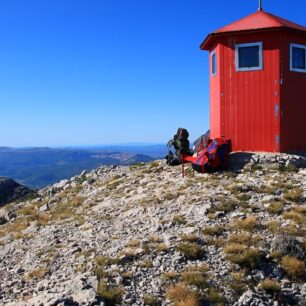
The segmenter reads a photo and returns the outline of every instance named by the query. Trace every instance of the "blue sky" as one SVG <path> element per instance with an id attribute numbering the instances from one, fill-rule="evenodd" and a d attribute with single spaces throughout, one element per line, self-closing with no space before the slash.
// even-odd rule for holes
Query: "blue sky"
<path id="1" fill-rule="evenodd" d="M 208 33 L 256 11 L 258 0 L 219 0 L 214 1 L 196 0 L 20 0 L 0 0 L 0 104 L 1 108 L 0 131 L 0 146 L 56 146 L 124 143 L 136 142 L 157 143 L 167 142 L 179 126 L 189 129 L 192 140 L 209 128 L 209 108 L 208 53 L 199 50 L 199 45 Z M 263 0 L 264 10 L 306 26 L 306 0 L 281 1 L 277 0 Z"/>

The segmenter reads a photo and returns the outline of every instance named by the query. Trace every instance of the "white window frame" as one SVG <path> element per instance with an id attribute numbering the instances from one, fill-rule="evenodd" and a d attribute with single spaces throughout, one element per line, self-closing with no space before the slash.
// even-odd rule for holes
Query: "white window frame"
<path id="1" fill-rule="evenodd" d="M 290 71 L 306 73 L 306 46 L 304 45 L 292 43 L 290 45 Z M 305 69 L 295 68 L 293 66 L 293 57 L 292 55 L 293 51 L 293 47 L 303 49 L 305 50 Z"/>
<path id="2" fill-rule="evenodd" d="M 257 42 L 253 43 L 249 43 L 239 44 L 235 44 L 235 59 L 236 71 L 254 71 L 263 70 L 263 43 L 261 42 Z M 252 47 L 254 46 L 258 46 L 259 48 L 259 66 L 253 67 L 246 67 L 240 68 L 239 65 L 239 48 L 244 47 Z"/>
<path id="3" fill-rule="evenodd" d="M 216 76 L 217 72 L 217 54 L 216 50 L 212 52 L 211 55 L 211 75 L 212 77 Z M 213 58 L 215 55 L 215 72 L 213 72 Z"/>

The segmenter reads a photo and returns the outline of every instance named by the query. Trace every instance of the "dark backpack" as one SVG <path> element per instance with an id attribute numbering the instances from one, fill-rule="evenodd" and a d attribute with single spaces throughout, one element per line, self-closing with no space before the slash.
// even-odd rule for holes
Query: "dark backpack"
<path id="1" fill-rule="evenodd" d="M 198 139 L 195 140 L 193 150 L 194 153 L 198 154 L 202 151 L 208 146 L 211 141 L 210 136 L 210 130 L 208 130 L 205 134 L 201 135 Z"/>
<path id="2" fill-rule="evenodd" d="M 192 163 L 192 168 L 196 171 L 202 173 L 211 173 L 217 171 L 217 170 L 226 168 L 228 160 L 228 155 L 231 151 L 231 141 L 227 138 L 221 137 L 212 141 L 207 147 L 204 151 L 202 151 Z"/>
<path id="3" fill-rule="evenodd" d="M 187 130 L 183 128 L 179 128 L 176 134 L 172 137 L 174 138 L 170 140 L 167 145 L 168 149 L 168 155 L 166 156 L 167 164 L 170 165 L 177 165 L 181 164 L 181 156 L 184 155 L 189 155 L 191 154 L 189 146 L 189 139 L 188 141 L 189 134 Z M 172 147 L 174 147 L 174 154 L 171 150 Z"/>

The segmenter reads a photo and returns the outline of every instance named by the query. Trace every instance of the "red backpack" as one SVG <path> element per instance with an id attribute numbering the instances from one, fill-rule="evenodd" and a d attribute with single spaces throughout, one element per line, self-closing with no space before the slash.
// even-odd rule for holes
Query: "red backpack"
<path id="1" fill-rule="evenodd" d="M 210 173 L 227 167 L 228 155 L 231 151 L 231 140 L 224 137 L 219 138 L 215 139 L 208 145 L 204 151 L 200 152 L 198 156 L 193 159 L 192 164 L 192 168 L 196 171 L 202 173 Z"/>

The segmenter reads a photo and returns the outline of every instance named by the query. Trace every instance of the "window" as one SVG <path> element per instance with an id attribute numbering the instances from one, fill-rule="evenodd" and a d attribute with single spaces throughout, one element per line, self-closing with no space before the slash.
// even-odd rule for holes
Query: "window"
<path id="1" fill-rule="evenodd" d="M 306 46 L 302 45 L 294 44 L 290 44 L 290 69 L 291 71 L 302 72 L 306 72 Z"/>
<path id="2" fill-rule="evenodd" d="M 263 68 L 262 42 L 256 42 L 258 43 L 239 44 L 235 45 L 236 70 L 237 71 L 243 71 L 262 70 Z"/>
<path id="3" fill-rule="evenodd" d="M 217 63 L 216 52 L 215 50 L 212 54 L 211 59 L 211 72 L 212 76 L 215 76 L 217 72 Z"/>

